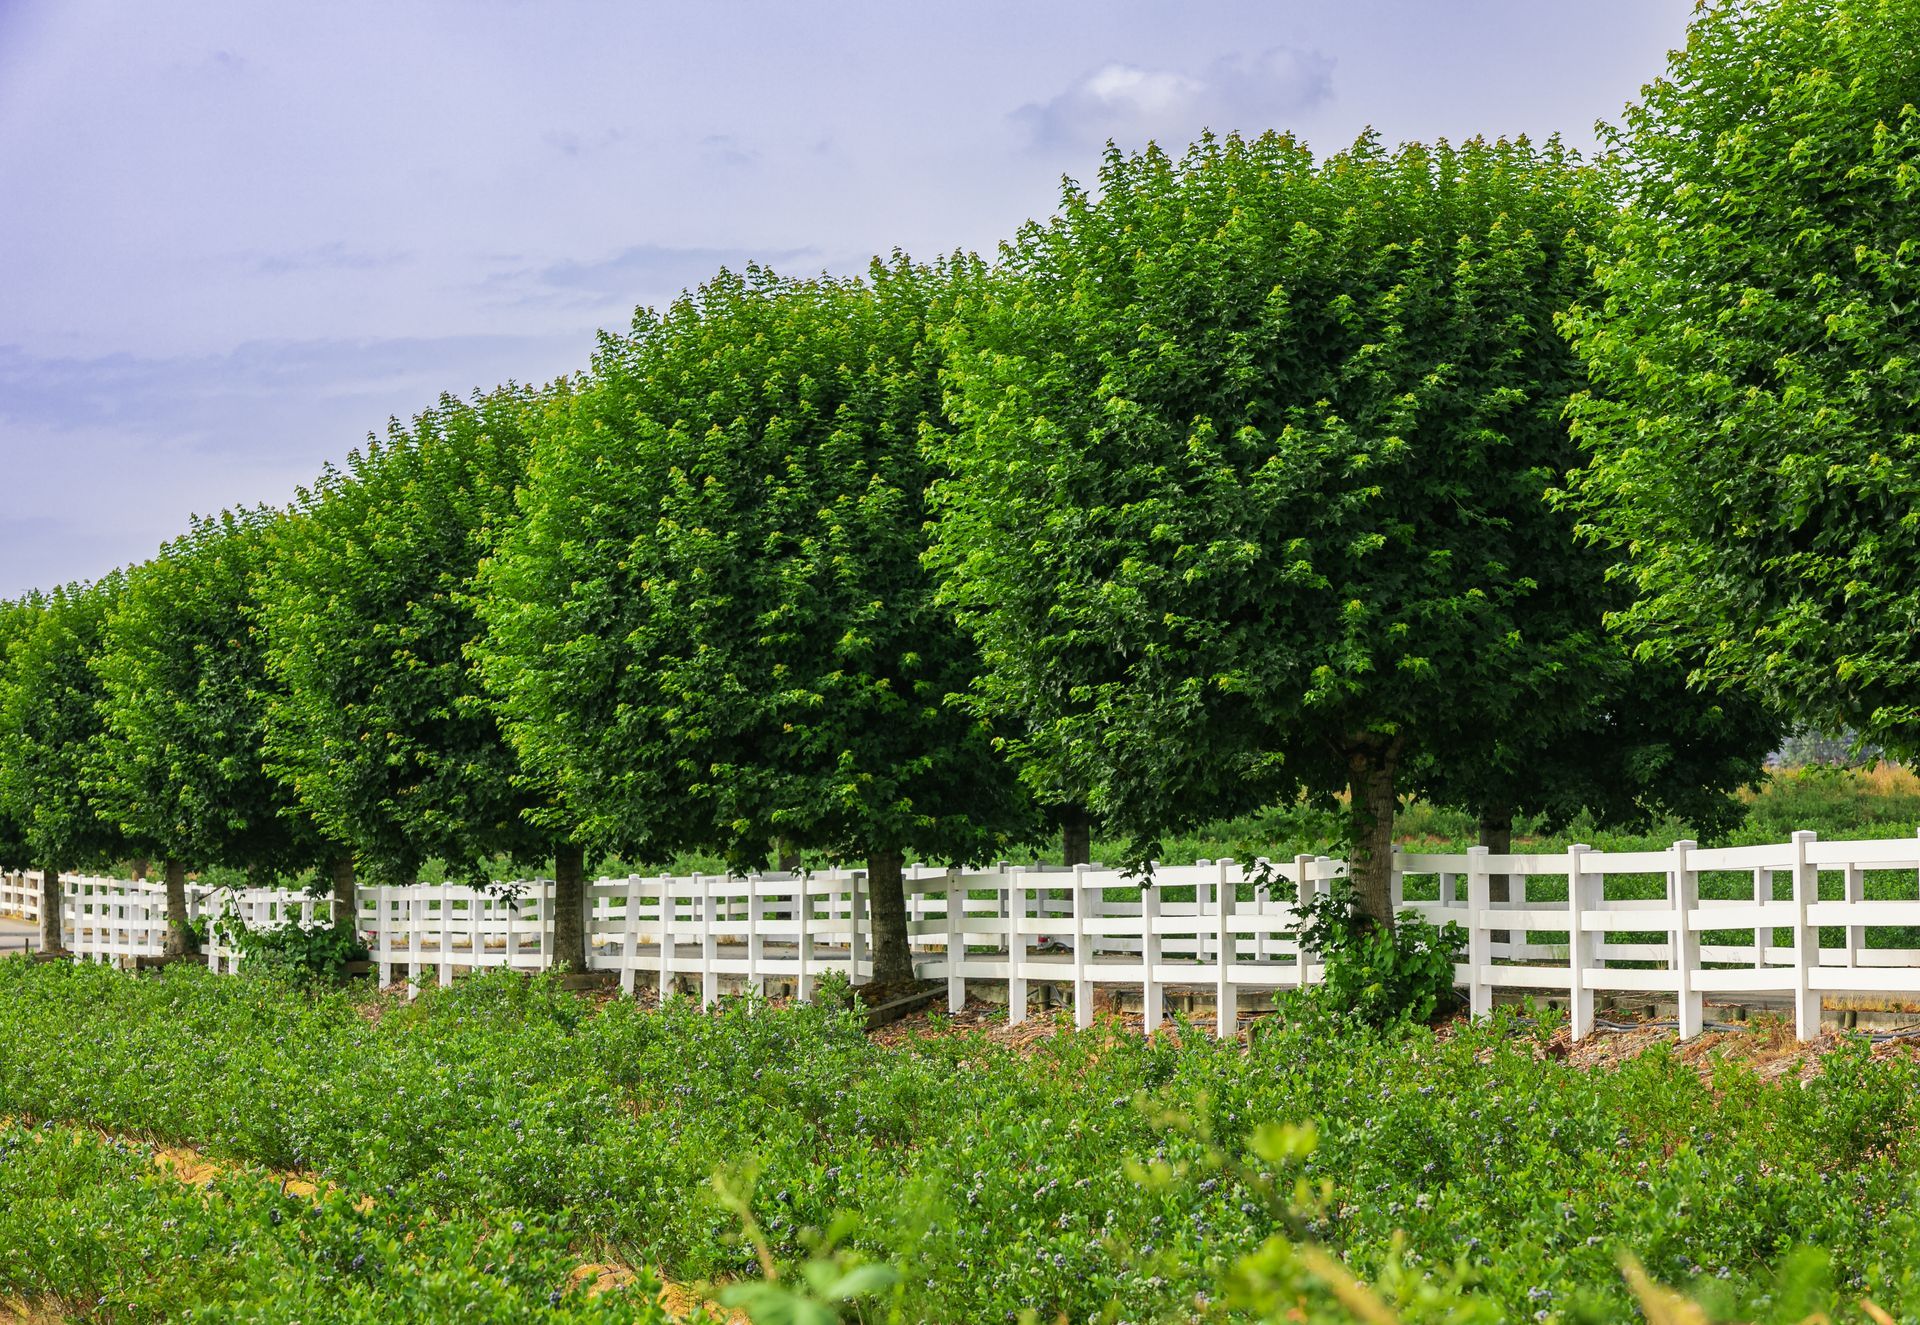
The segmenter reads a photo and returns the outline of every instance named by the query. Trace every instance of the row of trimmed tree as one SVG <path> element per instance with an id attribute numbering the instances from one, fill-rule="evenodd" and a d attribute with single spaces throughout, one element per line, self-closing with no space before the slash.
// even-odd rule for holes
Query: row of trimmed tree
<path id="1" fill-rule="evenodd" d="M 1413 792 L 1472 810 L 1497 848 L 1519 813 L 1627 824 L 1674 812 L 1711 832 L 1779 735 L 1782 712 L 1852 727 L 1901 754 L 1920 732 L 1920 528 L 1910 498 L 1920 469 L 1915 110 L 1920 0 L 1799 0 L 1712 7 L 1598 167 L 1527 141 L 1385 148 L 1370 136 L 1324 160 L 1290 137 L 1204 139 L 1180 158 L 1108 151 L 1095 190 L 1067 187 L 1055 218 L 1027 226 L 994 260 L 877 261 L 863 279 L 791 280 L 753 266 L 637 317 L 576 379 L 441 402 L 324 474 L 289 507 L 204 519 L 147 564 L 0 608 L 0 859 L 51 871 L 106 859 L 158 861 L 182 946 L 186 873 L 218 863 L 275 876 L 316 868 L 347 898 L 357 876 L 408 882 L 424 862 L 553 861 L 560 960 L 585 964 L 580 895 L 591 856 L 653 862 L 698 849 L 743 868 L 809 853 L 867 864 L 879 980 L 908 976 L 902 862 L 979 860 L 1057 833 L 1079 861 L 1096 826 L 1150 859 L 1162 835 L 1300 796 L 1346 797 L 1355 888 L 1368 915 L 1386 924 L 1393 809 Z"/>

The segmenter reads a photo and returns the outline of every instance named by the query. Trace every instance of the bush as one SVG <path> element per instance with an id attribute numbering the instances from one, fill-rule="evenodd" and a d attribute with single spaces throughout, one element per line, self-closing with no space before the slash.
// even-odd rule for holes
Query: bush
<path id="1" fill-rule="evenodd" d="M 336 979 L 345 978 L 347 963 L 369 959 L 370 951 L 350 920 L 342 919 L 325 925 L 303 926 L 293 921 L 271 928 L 251 928 L 230 911 L 212 924 L 215 931 L 242 955 L 241 970 L 251 974 L 269 974 Z"/>
<path id="2" fill-rule="evenodd" d="M 1451 921 L 1442 930 L 1413 912 L 1403 912 L 1391 929 L 1373 923 L 1360 913 L 1354 892 L 1346 881 L 1336 881 L 1329 893 L 1311 896 L 1299 905 L 1302 947 L 1321 955 L 1325 975 L 1314 996 L 1372 1026 L 1381 1027 L 1400 1022 L 1429 1023 L 1440 1008 L 1455 1001 L 1454 966 L 1465 946 L 1466 932 Z"/>

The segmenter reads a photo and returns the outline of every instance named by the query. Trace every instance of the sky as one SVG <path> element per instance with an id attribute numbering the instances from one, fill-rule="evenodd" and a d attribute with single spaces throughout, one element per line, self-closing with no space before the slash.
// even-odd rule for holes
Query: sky
<path id="1" fill-rule="evenodd" d="M 197 512 L 281 503 L 395 417 L 510 379 L 536 383 L 588 367 L 596 336 L 727 266 L 759 261 L 794 274 L 858 271 L 874 253 L 989 252 L 1025 220 L 1051 214 L 1064 177 L 1092 181 L 1104 143 L 1183 145 L 1201 132 L 1288 130 L 1331 152 L 1371 125 L 1387 140 L 1556 133 L 1584 151 L 1682 41 L 1692 0 L 1140 0 L 995 3 L 489 0 L 135 5 L 88 0 L 0 0 L 0 597 L 100 574 L 150 555 Z"/>

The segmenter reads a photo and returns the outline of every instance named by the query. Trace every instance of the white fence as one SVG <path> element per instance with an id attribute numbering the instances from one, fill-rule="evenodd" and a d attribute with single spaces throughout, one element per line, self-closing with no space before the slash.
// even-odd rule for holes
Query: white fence
<path id="1" fill-rule="evenodd" d="M 1818 1033 L 1824 993 L 1920 998 L 1920 838 L 1826 843 L 1800 832 L 1787 844 L 1705 849 L 1684 841 L 1662 851 L 1493 855 L 1480 848 L 1458 855 L 1395 854 L 1394 892 L 1398 907 L 1466 931 L 1466 954 L 1454 971 L 1476 1015 L 1489 1011 L 1497 988 L 1544 992 L 1567 1000 L 1576 1037 L 1592 1031 L 1598 995 L 1671 996 L 1683 1038 L 1701 1031 L 1706 997 L 1790 1000 L 1802 1039 Z M 1320 978 L 1317 956 L 1299 946 L 1293 889 L 1324 890 L 1347 870 L 1342 861 L 1302 856 L 1267 868 L 1283 887 L 1265 891 L 1233 860 L 1156 869 L 1152 887 L 1100 867 L 911 868 L 907 882 L 910 937 L 917 975 L 946 982 L 950 1008 L 962 1006 L 967 980 L 1005 983 L 1013 1022 L 1026 1018 L 1035 982 L 1069 987 L 1078 1025 L 1090 1025 L 1099 991 L 1138 990 L 1148 1030 L 1162 1022 L 1168 989 L 1211 993 L 1221 1036 L 1234 1033 L 1239 992 L 1293 988 Z M 805 999 L 829 970 L 862 984 L 872 973 L 865 872 L 845 870 L 789 875 L 600 878 L 588 888 L 589 967 L 665 993 L 687 980 L 711 1004 L 726 980 L 764 989 L 777 980 Z M 508 892 L 451 885 L 362 888 L 357 919 L 384 982 L 486 967 L 544 968 L 552 951 L 553 883 L 538 880 Z M 68 885 L 68 945 L 81 957 L 104 961 L 158 951 L 164 932 L 163 888 L 82 878 Z M 196 888 L 189 905 L 213 915 L 231 908 L 253 927 L 324 920 L 328 903 L 293 893 L 247 890 L 216 895 Z M 235 970 L 240 954 L 215 942 L 208 955 L 216 969 Z"/>

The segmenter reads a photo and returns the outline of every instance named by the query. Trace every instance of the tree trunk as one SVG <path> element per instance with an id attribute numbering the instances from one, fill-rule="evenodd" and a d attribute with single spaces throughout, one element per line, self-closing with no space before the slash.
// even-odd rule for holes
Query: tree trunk
<path id="1" fill-rule="evenodd" d="M 130 869 L 133 881 L 138 882 L 144 882 L 147 878 L 150 866 L 149 858 L 134 858 L 130 863 Z"/>
<path id="2" fill-rule="evenodd" d="M 1388 930 L 1393 928 L 1391 882 L 1394 813 L 1397 807 L 1395 780 L 1399 741 L 1388 743 L 1370 743 L 1353 746 L 1348 752 L 1350 799 L 1349 815 L 1352 841 L 1348 874 L 1363 919 Z"/>
<path id="3" fill-rule="evenodd" d="M 1484 807 L 1478 815 L 1478 844 L 1497 856 L 1511 853 L 1512 827 L 1512 810 L 1505 806 Z M 1509 901 L 1509 876 L 1502 873 L 1489 875 L 1490 900 L 1497 904 Z M 1511 940 L 1508 931 L 1491 931 L 1490 942 L 1503 943 Z"/>
<path id="4" fill-rule="evenodd" d="M 788 839 L 780 838 L 774 841 L 774 850 L 777 870 L 795 875 L 803 869 L 802 855 L 797 847 Z"/>
<path id="5" fill-rule="evenodd" d="M 566 843 L 557 849 L 555 865 L 555 909 L 552 926 L 554 945 L 552 965 L 555 970 L 582 973 L 587 971 L 587 945 L 585 907 L 586 898 L 584 848 Z"/>
<path id="6" fill-rule="evenodd" d="M 58 866 L 44 866 L 42 872 L 42 881 L 40 905 L 41 945 L 44 952 L 61 953 L 67 951 L 64 939 L 63 908 L 63 893 Z"/>
<path id="7" fill-rule="evenodd" d="M 911 958 L 903 878 L 904 856 L 899 850 L 871 852 L 867 860 L 867 876 L 874 983 L 884 985 L 910 983 L 915 977 Z"/>
<path id="8" fill-rule="evenodd" d="M 337 857 L 331 870 L 334 881 L 334 924 L 339 924 L 344 920 L 355 929 L 359 928 L 359 893 L 353 892 L 353 855 Z"/>
<path id="9" fill-rule="evenodd" d="M 1075 804 L 1064 807 L 1062 818 L 1062 840 L 1063 862 L 1068 866 L 1091 863 L 1091 817 L 1083 806 Z"/>
<path id="10" fill-rule="evenodd" d="M 195 951 L 197 946 L 190 928 L 187 907 L 187 868 L 183 861 L 169 857 L 164 863 L 164 874 L 167 929 L 162 955 L 169 957 L 185 956 Z"/>

